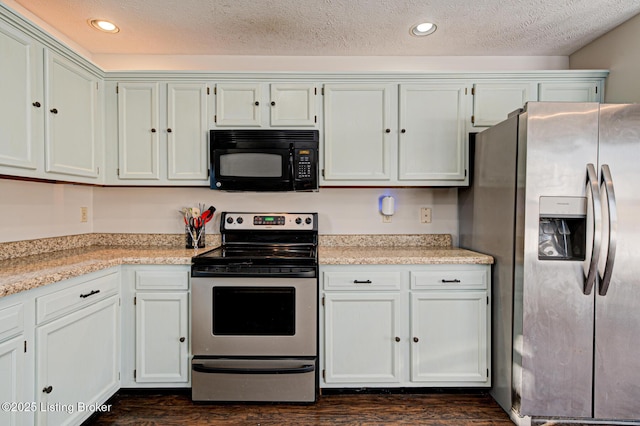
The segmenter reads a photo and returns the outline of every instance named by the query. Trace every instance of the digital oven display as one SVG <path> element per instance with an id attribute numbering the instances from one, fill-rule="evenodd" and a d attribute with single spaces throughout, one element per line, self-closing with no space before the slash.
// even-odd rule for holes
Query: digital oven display
<path id="1" fill-rule="evenodd" d="M 285 217 L 283 216 L 254 216 L 253 221 L 254 225 L 285 225 Z"/>

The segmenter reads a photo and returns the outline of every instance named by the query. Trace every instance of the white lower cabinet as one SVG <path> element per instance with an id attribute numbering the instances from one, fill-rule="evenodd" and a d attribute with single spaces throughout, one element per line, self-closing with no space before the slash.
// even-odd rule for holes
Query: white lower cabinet
<path id="1" fill-rule="evenodd" d="M 490 387 L 490 344 L 489 326 L 490 316 L 490 265 L 327 265 L 321 267 L 321 341 L 320 359 L 322 370 L 321 387 Z"/>
<path id="2" fill-rule="evenodd" d="M 475 382 L 485 385 L 488 379 L 487 347 L 487 295 L 485 291 L 446 291 L 438 292 L 422 291 L 411 293 L 411 381 L 435 384 L 443 386 L 447 383 L 456 382 L 468 384 Z"/>
<path id="3" fill-rule="evenodd" d="M 373 292 L 326 293 L 324 298 L 325 318 L 325 353 L 324 380 L 328 383 L 368 383 L 375 382 L 400 383 L 400 346 L 396 340 L 401 333 L 400 327 L 401 319 L 399 292 L 385 293 Z"/>
<path id="4" fill-rule="evenodd" d="M 120 388 L 120 311 L 118 289 L 119 275 L 116 271 L 108 275 L 89 280 L 59 291 L 36 298 L 37 324 L 35 333 L 36 357 L 35 401 L 37 405 L 36 425 L 57 425 L 78 424 L 87 418 Z"/>
<path id="5" fill-rule="evenodd" d="M 25 417 L 28 413 L 23 410 L 19 410 L 18 404 L 22 404 L 28 400 L 24 394 L 25 356 L 24 349 L 24 337 L 21 335 L 17 337 L 4 342 L 0 343 L 0 402 L 12 404 L 6 410 L 4 406 L 0 411 L 0 424 L 5 425 L 16 425 L 27 424 Z"/>
<path id="6" fill-rule="evenodd" d="M 138 292 L 136 296 L 136 379 L 137 383 L 177 382 L 188 382 L 188 352 L 187 337 L 188 329 L 187 324 L 188 296 L 186 292 L 168 293 Z"/>
<path id="7" fill-rule="evenodd" d="M 123 314 L 123 375 L 122 387 L 190 387 L 189 296 L 189 265 L 146 265 L 144 266 L 123 266 L 123 303 L 125 307 Z"/>
<path id="8" fill-rule="evenodd" d="M 26 363 L 26 342 L 24 334 L 24 303 L 12 303 L 7 306 L 0 305 L 0 402 L 12 404 L 7 407 L 3 406 L 0 410 L 0 425 L 20 425 L 29 423 L 31 413 L 19 405 L 29 400 L 26 391 L 25 367 Z"/>

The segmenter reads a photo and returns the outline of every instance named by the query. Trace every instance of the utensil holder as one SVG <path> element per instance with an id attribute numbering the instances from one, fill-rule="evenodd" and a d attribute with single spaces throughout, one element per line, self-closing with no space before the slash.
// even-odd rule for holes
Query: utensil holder
<path id="1" fill-rule="evenodd" d="M 186 248 L 191 249 L 196 248 L 205 248 L 205 226 L 198 227 L 200 228 L 192 227 L 187 225 L 185 228 L 185 243 Z"/>

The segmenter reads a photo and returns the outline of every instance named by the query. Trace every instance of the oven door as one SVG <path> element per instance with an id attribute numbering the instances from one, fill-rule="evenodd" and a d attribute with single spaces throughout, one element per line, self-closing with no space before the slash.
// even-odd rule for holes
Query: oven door
<path id="1" fill-rule="evenodd" d="M 192 353 L 197 356 L 317 356 L 317 278 L 276 278 L 208 277 L 192 279 Z"/>
<path id="2" fill-rule="evenodd" d="M 212 161 L 211 188 L 235 191 L 290 191 L 294 189 L 293 180 L 292 157 L 289 149 L 261 149 L 257 148 L 245 149 L 234 149 L 218 148 L 211 151 Z"/>

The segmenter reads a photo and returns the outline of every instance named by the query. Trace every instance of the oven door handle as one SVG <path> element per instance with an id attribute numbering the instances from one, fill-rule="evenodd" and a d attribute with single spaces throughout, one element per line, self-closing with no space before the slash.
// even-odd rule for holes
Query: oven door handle
<path id="1" fill-rule="evenodd" d="M 311 372 L 315 370 L 315 365 L 311 364 L 287 368 L 279 367 L 272 368 L 238 367 L 223 367 L 207 366 L 203 364 L 193 364 L 192 367 L 193 371 L 204 373 L 219 374 L 299 374 Z"/>

